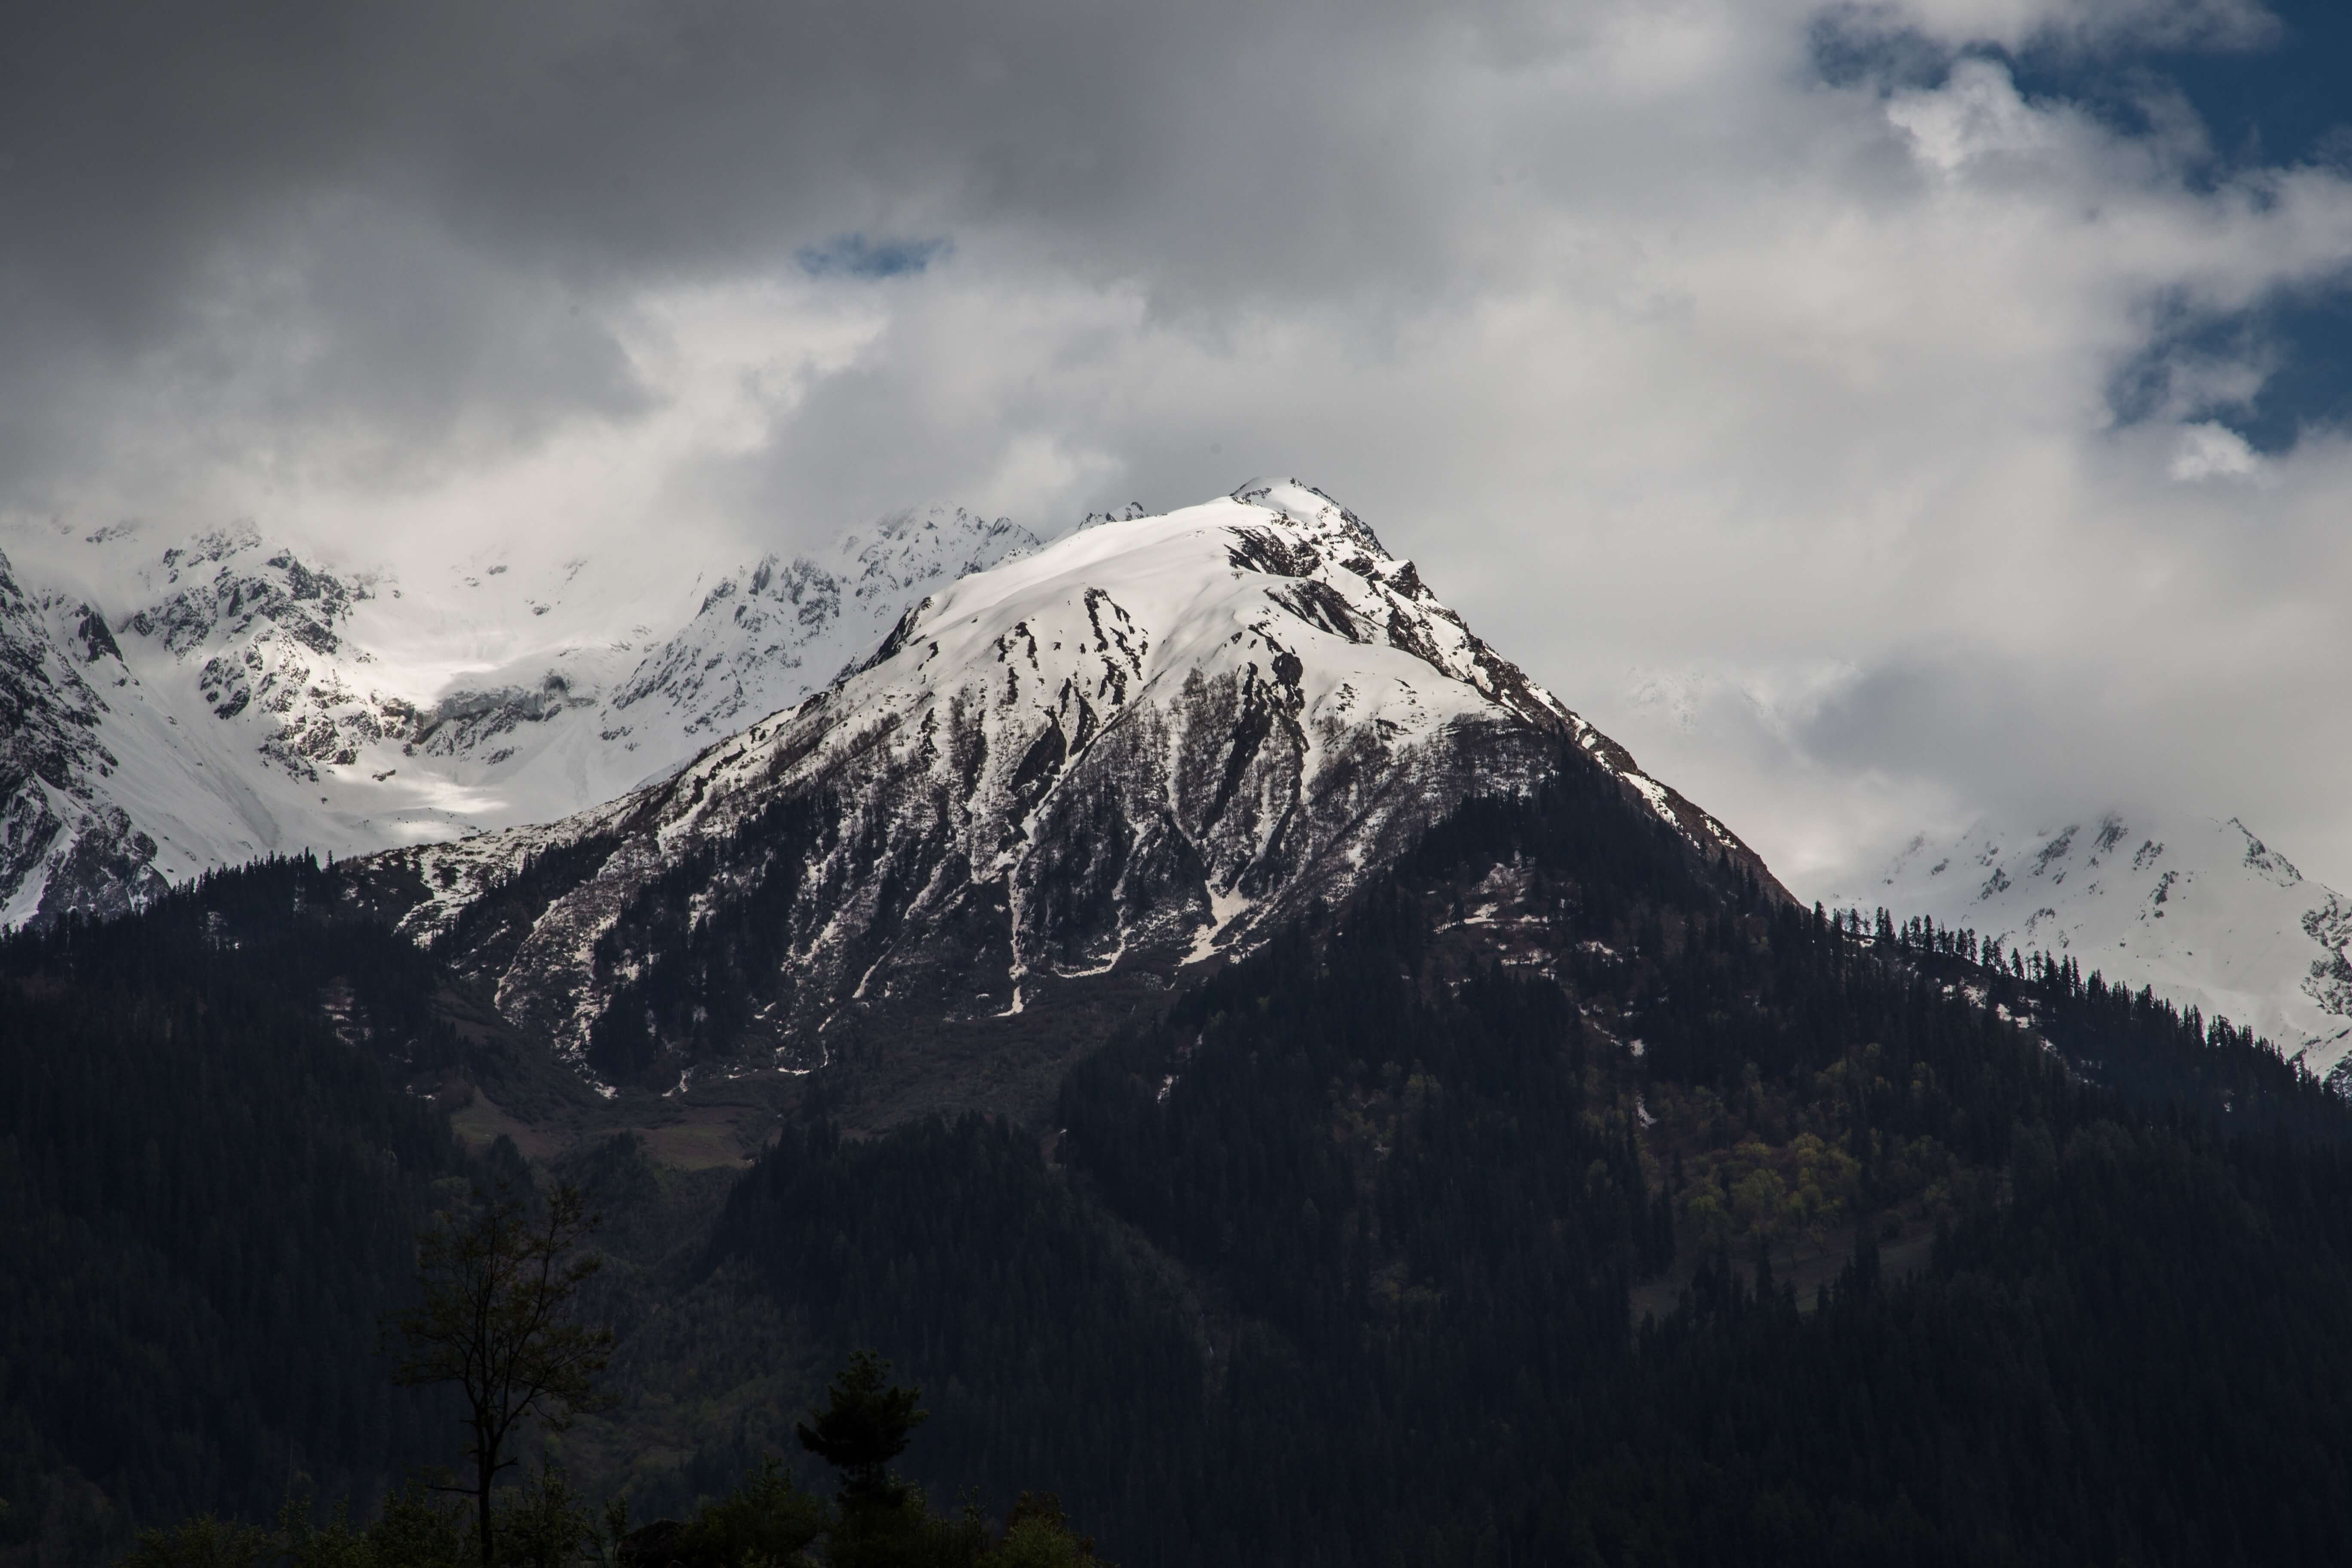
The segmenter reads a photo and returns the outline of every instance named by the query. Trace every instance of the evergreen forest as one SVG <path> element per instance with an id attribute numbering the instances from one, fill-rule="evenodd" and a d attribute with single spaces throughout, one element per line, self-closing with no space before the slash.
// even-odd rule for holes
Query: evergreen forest
<path id="1" fill-rule="evenodd" d="M 2241 1030 L 1967 931 L 1801 907 L 1678 837 L 1572 751 L 1538 792 L 1469 804 L 1373 885 L 1111 1026 L 1034 1114 L 862 1121 L 854 1058 L 775 1088 L 757 1148 L 739 1162 L 681 1165 L 513 1028 L 466 977 L 377 923 L 334 868 L 296 858 L 214 875 L 122 921 L 0 938 L 0 1557 L 26 1568 L 105 1563 L 191 1515 L 304 1562 L 318 1539 L 373 1541 L 373 1564 L 453 1560 L 421 1484 L 456 1459 L 446 1393 L 394 1384 L 384 1324 L 415 1299 L 418 1232 L 471 1192 L 582 1193 L 600 1221 L 577 1309 L 614 1335 L 603 1400 L 568 1430 L 534 1433 L 507 1506 L 590 1521 L 558 1539 L 517 1528 L 507 1561 L 581 1561 L 662 1519 L 664 1563 L 1020 1561 L 1168 1564 L 2269 1564 L 2341 1562 L 2352 1542 L 2352 1109 Z M 846 1465 L 799 1434 L 828 1400 L 885 1398 L 870 1350 L 921 1396 L 900 1452 Z M 452 1115 L 471 1092 L 496 1099 L 516 1138 Z"/>

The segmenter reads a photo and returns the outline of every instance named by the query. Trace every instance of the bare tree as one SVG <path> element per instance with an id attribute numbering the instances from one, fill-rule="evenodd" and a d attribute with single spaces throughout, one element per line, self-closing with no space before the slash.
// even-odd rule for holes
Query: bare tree
<path id="1" fill-rule="evenodd" d="M 594 1382 L 609 1363 L 614 1334 L 569 1321 L 581 1288 L 602 1262 L 578 1250 L 599 1223 L 575 1188 L 561 1184 L 540 1205 L 505 1194 L 438 1215 L 418 1238 L 423 1302 L 394 1319 L 407 1349 L 394 1373 L 403 1384 L 457 1384 L 465 1395 L 474 1483 L 450 1489 L 476 1499 L 480 1557 L 486 1567 L 493 1562 L 492 1490 L 499 1472 L 518 1462 L 507 1451 L 520 1425 L 534 1418 L 544 1429 L 562 1431 L 579 1413 L 603 1407 Z"/>

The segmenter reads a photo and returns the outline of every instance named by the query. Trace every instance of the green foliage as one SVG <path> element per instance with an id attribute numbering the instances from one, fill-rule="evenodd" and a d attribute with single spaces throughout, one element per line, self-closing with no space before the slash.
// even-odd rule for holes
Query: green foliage
<path id="1" fill-rule="evenodd" d="M 312 1500 L 307 1491 L 289 1496 L 281 1505 L 274 1531 L 200 1515 L 168 1529 L 141 1531 L 125 1568 L 462 1568 L 465 1542 L 457 1517 L 417 1481 L 389 1496 L 376 1520 L 362 1531 L 352 1525 L 346 1506 L 339 1504 L 323 1524 L 313 1518 Z M 572 1556 L 520 1560 L 538 1568 L 544 1563 L 569 1563 Z"/>
<path id="2" fill-rule="evenodd" d="M 378 1568 L 379 1554 L 374 1542 L 350 1524 L 348 1505 L 340 1502 L 323 1526 L 313 1520 L 312 1500 L 307 1493 L 289 1497 L 280 1508 L 278 1534 L 272 1545 L 289 1568 Z"/>
<path id="3" fill-rule="evenodd" d="M 1024 1492 L 1008 1515 L 1002 1538 L 979 1558 L 984 1568 L 1096 1568 L 1101 1561 L 1095 1555 L 1093 1540 L 1076 1535 L 1055 1494 Z"/>
<path id="4" fill-rule="evenodd" d="M 823 1538 L 822 1561 L 831 1568 L 1097 1568 L 1092 1542 L 1076 1536 L 1053 1496 L 1024 1492 L 995 1539 L 978 1507 L 969 1504 L 952 1518 L 934 1514 L 919 1489 L 897 1483 L 846 1498 L 837 1512 L 794 1485 L 772 1456 L 762 1460 L 730 1495 L 702 1506 L 688 1521 L 660 1521 L 632 1532 L 616 1529 L 620 1561 L 629 1568 L 781 1568 L 812 1563 L 811 1548 Z M 859 1356 L 836 1382 L 835 1409 L 858 1411 L 844 1426 L 864 1426 L 892 1392 L 871 1356 Z M 866 1453 L 891 1445 L 867 1442 Z"/>
<path id="5" fill-rule="evenodd" d="M 502 1568 L 569 1568 L 601 1541 L 598 1521 L 560 1468 L 542 1464 L 523 1486 L 498 1494 L 494 1561 Z"/>
<path id="6" fill-rule="evenodd" d="M 710 1408 L 717 1440 L 674 1472 L 684 1497 L 716 1489 L 782 1431 L 816 1374 L 766 1365 L 871 1344 L 930 1390 L 928 1423 L 877 1359 L 852 1362 L 807 1432 L 845 1473 L 840 1510 L 798 1489 L 772 1462 L 683 1521 L 597 1529 L 559 1476 L 509 1489 L 474 1541 L 423 1492 L 400 1493 L 365 1531 L 292 1514 L 262 1543 L 205 1521 L 142 1541 L 143 1564 L 299 1557 L 307 1568 L 455 1568 L 470 1549 L 541 1568 L 612 1549 L 638 1568 L 1092 1563 L 1055 1502 L 1025 1495 L 992 1533 L 979 1507 L 937 1516 L 916 1485 L 971 1480 L 992 1504 L 1049 1482 L 1132 1563 L 2326 1563 L 2352 1529 L 2352 1113 L 2243 1034 L 2049 961 L 1984 965 L 1972 935 L 1789 909 L 1571 756 L 1539 794 L 1469 806 L 1361 895 L 1134 1018 L 1066 1080 L 1050 1136 L 973 1116 L 848 1139 L 812 1110 L 735 1186 L 707 1248 L 670 1234 L 690 1208 L 623 1138 L 575 1155 L 580 1174 L 633 1211 L 632 1265 L 579 1286 L 627 1310 L 632 1387 Z M 28 1500 L 69 1462 L 157 1519 L 176 1506 L 242 1510 L 296 1458 L 334 1467 L 330 1495 L 350 1495 L 425 1430 L 352 1336 L 407 1278 L 406 1239 L 433 1184 L 460 1168 L 444 1133 L 385 1079 L 382 1062 L 440 1047 L 430 1029 L 381 1051 L 321 1026 L 310 1000 L 338 979 L 379 1033 L 439 978 L 425 960 L 319 917 L 315 874 L 292 866 L 228 879 L 152 919 L 0 945 L 0 1246 L 33 1267 L 0 1272 L 0 1483 Z M 696 937 L 684 879 L 628 913 L 639 994 L 670 1051 L 704 1005 L 739 1010 L 777 958 L 794 882 L 777 875 L 735 924 Z M 620 1062 L 656 1048 L 651 1037 L 602 1041 Z M 729 1405 L 754 1362 L 774 1385 Z"/>
<path id="7" fill-rule="evenodd" d="M 711 1266 L 732 1262 L 821 1340 L 844 1347 L 880 1344 L 933 1390 L 933 1414 L 907 1459 L 915 1478 L 948 1490 L 969 1483 L 1002 1506 L 1024 1488 L 1050 1480 L 1094 1520 L 1103 1498 L 1148 1498 L 1150 1512 L 1181 1506 L 1181 1447 L 1203 1418 L 1203 1342 L 1169 1271 L 1069 1186 L 1040 1156 L 1036 1141 L 1006 1125 L 971 1117 L 915 1123 L 877 1139 L 846 1142 L 824 1123 L 783 1128 L 777 1144 L 732 1192 L 711 1245 Z"/>
<path id="8" fill-rule="evenodd" d="M 386 1497 L 376 1520 L 367 1528 L 366 1538 L 379 1568 L 462 1568 L 468 1555 L 465 1528 L 457 1510 L 422 1480 L 414 1477 Z"/>
<path id="9" fill-rule="evenodd" d="M 1759 1563 L 2319 1563 L 2352 1531 L 2352 1418 L 2339 1394 L 2352 1374 L 2352 1225 L 2342 1216 L 2347 1171 L 2275 1144 L 2228 1143 L 2100 1121 L 2074 1131 L 2049 1181 L 1959 1223 L 1920 1274 L 1890 1287 L 1866 1238 L 1844 1274 L 1802 1314 L 1792 1292 L 1748 1285 L 1717 1262 L 1702 1268 L 1681 1310 L 1645 1330 L 1609 1426 L 1625 1437 L 1615 1455 L 1596 1455 L 1529 1523 L 1529 1545 L 1549 1552 L 1588 1534 L 1610 1562 L 1627 1552 L 1671 1561 Z"/>
<path id="10" fill-rule="evenodd" d="M 827 1568 L 972 1568 L 988 1546 L 986 1523 L 972 1510 L 952 1519 L 932 1514 L 919 1489 L 906 1489 L 895 1496 L 869 1499 L 842 1510 L 825 1543 Z"/>
<path id="11" fill-rule="evenodd" d="M 2352 1406 L 2352 1178 L 2345 1108 L 2248 1043 L 2053 964 L 2043 979 L 1977 970 L 1949 933 L 1852 932 L 1769 900 L 1744 872 L 1700 859 L 1641 809 L 1570 776 L 1538 799 L 1472 807 L 1351 907 L 1184 992 L 1070 1075 L 1059 1103 L 1058 1172 L 1009 1128 L 933 1122 L 850 1144 L 819 1125 L 789 1131 L 736 1192 L 715 1249 L 758 1262 L 781 1305 L 836 1342 L 877 1344 L 935 1390 L 917 1474 L 1051 1477 L 1133 1562 L 2146 1563 L 2327 1561 L 2345 1531 L 2338 1415 Z M 1755 1247 L 1853 1258 L 1803 1311 Z M 1888 1279 L 1876 1243 L 1892 1227 L 1910 1262 Z M 1644 1279 L 1658 1316 L 1637 1328 L 1628 1289 Z M 1979 985 L 2031 1031 L 1969 1001 Z"/>

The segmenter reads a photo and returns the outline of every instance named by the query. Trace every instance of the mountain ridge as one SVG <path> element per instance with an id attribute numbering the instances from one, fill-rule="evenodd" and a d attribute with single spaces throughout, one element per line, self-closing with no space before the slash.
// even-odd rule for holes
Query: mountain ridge
<path id="1" fill-rule="evenodd" d="M 306 849 L 341 856 L 565 816 L 660 777 L 740 720 L 797 700 L 867 653 L 912 595 L 1039 542 L 1011 521 L 937 507 L 893 514 L 811 553 L 767 556 L 702 580 L 671 630 L 656 635 L 578 559 L 517 572 L 502 559 L 457 565 L 425 589 L 382 570 L 332 571 L 248 525 L 212 530 L 147 554 L 142 528 L 103 529 L 79 541 L 33 541 L 46 571 L 19 570 L 0 559 L 0 659 L 9 670 L 5 826 L 0 826 L 0 925 L 122 911 L 169 881 L 264 855 Z"/>
<path id="2" fill-rule="evenodd" d="M 380 854 L 352 872 L 417 941 L 457 942 L 500 1001 L 607 1085 L 657 1073 L 808 1068 L 828 1058 L 828 1031 L 861 1016 L 1015 1017 L 1045 991 L 1109 976 L 1160 982 L 1347 894 L 1465 798 L 1532 790 L 1567 750 L 1601 770 L 1702 855 L 1731 860 L 1785 900 L 1755 852 L 1478 639 L 1356 516 L 1308 485 L 1257 480 L 1203 506 L 1103 522 L 924 597 L 865 663 L 836 684 L 726 739 L 659 784 L 560 823 Z M 535 890 L 493 930 L 468 919 L 516 879 Z"/>

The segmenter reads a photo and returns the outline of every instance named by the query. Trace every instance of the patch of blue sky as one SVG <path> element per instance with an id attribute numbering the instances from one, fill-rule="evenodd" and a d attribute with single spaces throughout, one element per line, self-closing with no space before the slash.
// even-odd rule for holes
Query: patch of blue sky
<path id="1" fill-rule="evenodd" d="M 1989 47 L 1969 51 L 2002 62 L 2027 99 L 2072 102 L 2126 137 L 2156 133 L 2151 107 L 2186 102 L 2204 126 L 2212 156 L 2188 177 L 2207 189 L 2254 169 L 2316 164 L 2352 173 L 2352 5 L 2345 0 L 2274 0 L 2268 9 L 2278 26 L 2230 47 L 2178 41 L 2135 45 L 2128 37 L 2108 37 L 2098 48 L 2058 37 L 2013 51 Z M 2149 342 L 2109 383 L 2109 406 L 2123 425 L 2155 419 L 2214 420 L 2231 427 L 2260 453 L 2284 452 L 2308 428 L 2352 426 L 2352 255 L 2342 272 L 2326 283 L 2274 295 L 2241 312 L 2200 313 L 2158 302 Z M 1951 51 L 1914 32 L 1886 30 L 1865 9 L 1827 11 L 1813 31 L 1813 61 L 1823 79 L 1844 86 L 1873 82 L 1888 90 L 1938 85 L 1955 64 Z"/>
<path id="2" fill-rule="evenodd" d="M 1979 45 L 1964 52 L 2003 62 L 2027 98 L 2062 99 L 2080 106 L 2127 135 L 2150 132 L 2151 88 L 2168 89 L 2195 110 L 2209 131 L 2219 174 L 2260 164 L 2352 163 L 2352 93 L 2346 85 L 2352 60 L 2352 6 L 2342 0 L 2290 0 L 2269 6 L 2278 25 L 2250 46 L 2160 42 L 2135 46 L 2127 34 L 2109 37 L 2097 48 L 2057 34 L 2017 50 Z M 1885 26 L 1880 13 L 1861 6 L 1825 9 L 1811 29 L 1812 64 L 1822 79 L 1840 86 L 1872 81 L 1890 89 L 1934 86 L 1947 76 L 1956 58 L 1951 50 L 1916 31 Z"/>
<path id="3" fill-rule="evenodd" d="M 2158 324 L 2149 341 L 2109 382 L 2108 403 L 2120 425 L 2133 425 L 2154 419 L 2220 422 L 2235 431 L 2257 452 L 2273 455 L 2290 449 L 2306 428 L 2352 426 L 2352 289 L 2339 280 L 2335 287 L 2282 293 L 2246 311 L 2200 314 L 2178 308 L 2158 311 Z"/>
<path id="4" fill-rule="evenodd" d="M 2120 130 L 2142 132 L 2150 79 L 2177 92 L 2200 117 L 2214 156 L 2203 177 L 2216 181 L 2263 166 L 2352 165 L 2352 7 L 2338 0 L 2299 0 L 2270 7 L 2281 26 L 2258 47 L 2124 53 L 2105 58 L 2072 57 L 2053 49 L 2028 51 L 2010 63 L 2021 92 L 2082 102 Z M 2344 269 L 2329 285 L 2279 293 L 2242 312 L 2172 320 L 2117 381 L 2113 406 L 2121 420 L 2162 416 L 2214 419 L 2231 427 L 2260 453 L 2289 449 L 2305 428 L 2352 425 L 2352 256 Z M 2221 393 L 2204 407 L 2193 396 L 2147 395 L 2151 386 L 2179 387 L 2183 378 L 2166 368 L 2212 363 L 2247 364 L 2260 373 L 2249 393 Z"/>
<path id="5" fill-rule="evenodd" d="M 2063 98 L 2078 103 L 2127 134 L 2147 131 L 2151 85 L 2168 89 L 2194 110 L 2205 127 L 2213 152 L 2212 179 L 2253 167 L 2352 161 L 2352 95 L 2346 90 L 2347 67 L 2352 67 L 2352 8 L 2338 0 L 2298 0 L 2269 7 L 2279 25 L 2252 47 L 2120 47 L 2095 53 L 2051 45 L 2030 48 L 2007 58 L 2020 90 L 2031 97 Z"/>
<path id="6" fill-rule="evenodd" d="M 845 277 L 866 279 L 882 279 L 921 273 L 952 248 L 945 237 L 924 239 L 870 239 L 862 233 L 840 234 L 820 244 L 800 247 L 794 258 L 803 271 L 814 279 Z"/>

